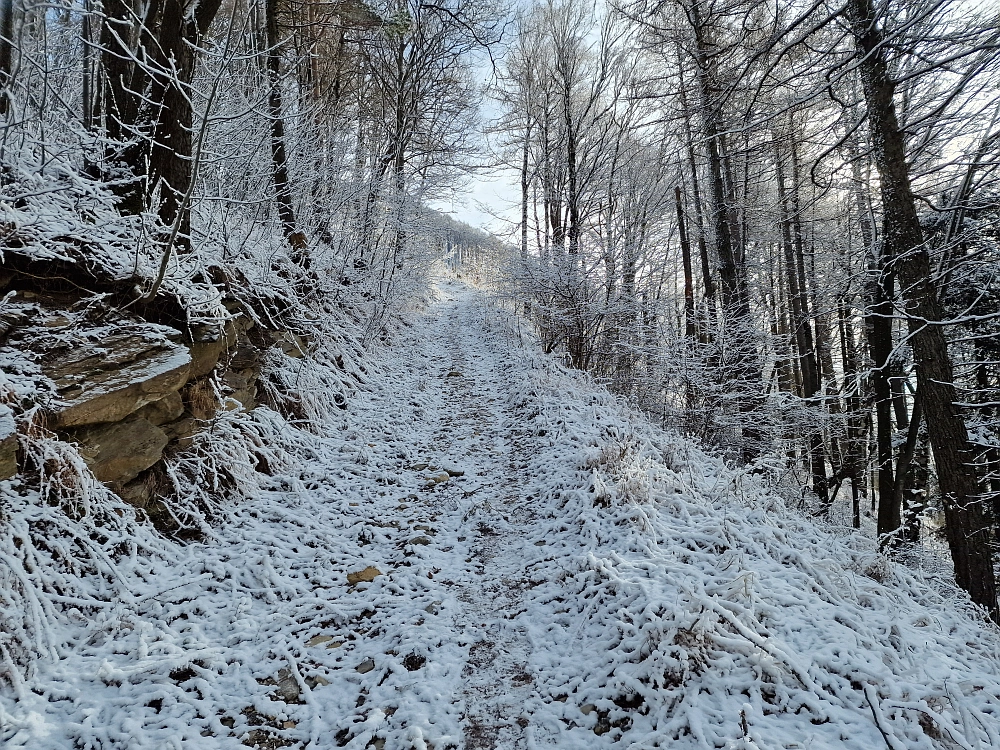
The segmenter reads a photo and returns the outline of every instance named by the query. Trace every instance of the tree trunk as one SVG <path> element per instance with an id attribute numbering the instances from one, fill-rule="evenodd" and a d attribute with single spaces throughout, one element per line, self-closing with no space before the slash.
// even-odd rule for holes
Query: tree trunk
<path id="1" fill-rule="evenodd" d="M 702 207 L 702 201 L 690 114 L 683 75 L 683 66 L 679 64 L 678 70 L 679 78 L 679 94 L 685 131 L 687 155 L 691 178 L 692 200 L 694 208 L 705 305 L 704 315 L 699 327 L 702 343 L 711 343 L 714 338 L 713 328 L 716 323 L 715 300 L 715 287 L 712 276 L 711 265 L 706 239 L 705 225 Z M 680 62 L 680 52 L 678 48 L 678 58 Z"/>
<path id="2" fill-rule="evenodd" d="M 155 207 L 162 225 L 168 228 L 178 224 L 176 240 L 180 250 L 190 245 L 190 211 L 184 200 L 192 182 L 193 128 L 194 117 L 190 87 L 194 74 L 198 46 L 219 9 L 222 0 L 204 0 L 190 13 L 182 0 L 151 0 L 145 7 L 145 16 L 136 19 L 129 3 L 118 0 L 106 0 L 101 35 L 102 54 L 101 63 L 104 76 L 103 105 L 104 127 L 109 140 L 120 143 L 109 147 L 105 169 L 116 183 L 120 199 L 119 208 L 129 214 Z M 134 37 L 138 52 L 131 51 L 129 43 Z M 125 179 L 124 170 L 134 179 Z"/>
<path id="3" fill-rule="evenodd" d="M 675 199 L 678 228 L 681 246 L 684 281 L 685 335 L 692 340 L 697 339 L 697 329 L 695 315 L 691 250 L 686 228 L 682 200 L 681 187 L 675 186 Z"/>
<path id="4" fill-rule="evenodd" d="M 81 55 L 82 73 L 81 107 L 84 128 L 89 132 L 94 129 L 94 79 L 93 56 L 93 21 L 90 0 L 84 0 L 84 9 L 81 21 L 81 37 L 83 44 Z M 86 171 L 90 172 L 92 165 L 88 160 Z M 0 51 L 0 59 L 2 59 L 2 51 Z"/>
<path id="5" fill-rule="evenodd" d="M 790 207 L 794 208 L 786 186 L 783 162 L 777 137 L 774 142 L 776 175 L 785 266 L 785 273 L 791 310 L 793 332 L 802 376 L 802 394 L 809 407 L 821 410 L 821 383 L 809 315 L 803 265 L 801 261 L 801 231 L 796 217 L 790 213 Z M 808 444 L 813 493 L 819 498 L 822 513 L 829 513 L 830 505 L 827 481 L 823 436 L 820 430 L 808 436 Z"/>
<path id="6" fill-rule="evenodd" d="M 784 296 L 782 292 L 783 276 L 776 262 L 772 264 L 771 285 L 773 299 L 771 329 L 775 347 L 775 367 L 777 384 L 779 391 L 790 394 L 795 394 L 796 388 L 792 359 L 793 355 L 790 349 L 788 330 L 785 320 L 785 311 Z"/>
<path id="7" fill-rule="evenodd" d="M 270 123 L 270 133 L 272 164 L 272 177 L 275 193 L 275 202 L 284 237 L 298 257 L 305 248 L 306 242 L 305 235 L 298 230 L 291 194 L 285 141 L 280 68 L 280 43 L 277 0 L 265 0 L 266 62 L 269 88 L 268 97 L 268 116 Z"/>
<path id="8" fill-rule="evenodd" d="M 922 419 L 922 407 L 919 390 L 914 395 L 913 412 L 907 427 L 907 438 L 898 458 L 895 475 L 894 504 L 901 508 L 902 537 L 905 541 L 913 543 L 919 541 L 920 524 L 918 510 L 913 501 L 915 496 L 914 483 L 911 478 L 915 473 L 913 463 L 918 443 L 919 430 Z"/>
<path id="9" fill-rule="evenodd" d="M 100 36 L 101 53 L 100 66 L 100 79 L 103 83 L 99 106 L 95 108 L 95 119 L 102 115 L 104 133 L 110 143 L 105 149 L 103 170 L 107 181 L 113 182 L 115 192 L 119 198 L 119 210 L 131 214 L 140 214 L 144 209 L 144 179 L 146 171 L 146 160 L 138 157 L 142 150 L 135 149 L 131 160 L 126 158 L 125 150 L 131 137 L 139 135 L 134 133 L 139 104 L 139 99 L 132 88 L 133 68 L 132 52 L 129 48 L 133 21 L 130 4 L 123 0 L 104 0 L 103 5 L 103 19 Z M 138 43 L 142 49 L 152 42 L 147 24 L 152 22 L 158 7 L 158 0 L 153 0 L 147 7 L 148 12 L 137 29 Z"/>
<path id="10" fill-rule="evenodd" d="M 989 542 L 989 530 L 972 462 L 973 458 L 966 424 L 957 406 L 952 364 L 942 326 L 936 324 L 944 318 L 932 281 L 930 261 L 914 203 L 904 144 L 894 105 L 894 84 L 889 73 L 882 30 L 878 27 L 872 0 L 850 0 L 847 7 L 859 55 L 858 64 L 867 105 L 874 157 L 879 174 L 884 216 L 883 240 L 891 252 L 906 301 L 905 307 L 929 440 L 934 454 L 946 518 L 948 538 L 958 585 L 968 592 L 975 603 L 985 608 L 994 620 L 998 620 L 995 580 Z"/>
<path id="11" fill-rule="evenodd" d="M 10 89 L 13 79 L 13 50 L 14 6 L 13 0 L 0 0 L 0 115 L 9 115 L 11 98 Z"/>
<path id="12" fill-rule="evenodd" d="M 892 501 L 883 499 L 893 497 L 894 489 L 892 439 L 893 435 L 889 362 L 893 349 L 892 322 L 892 302 L 894 282 L 889 263 L 891 249 L 885 245 L 877 249 L 874 227 L 871 221 L 869 201 L 862 186 L 868 184 L 860 168 L 858 150 L 849 138 L 845 145 L 852 169 L 853 191 L 862 239 L 868 255 L 868 276 L 864 290 L 867 301 L 864 323 L 869 352 L 874 366 L 870 372 L 868 388 L 874 397 L 876 414 L 875 427 L 876 480 L 877 492 L 872 495 L 873 510 L 876 493 L 879 498 L 877 532 L 880 539 L 893 540 L 888 536 L 899 528 L 900 516 Z"/>
<path id="13" fill-rule="evenodd" d="M 746 391 L 760 388 L 762 375 L 752 337 L 755 329 L 751 315 L 744 268 L 733 240 L 740 230 L 732 224 L 733 212 L 726 186 L 723 146 L 723 128 L 712 75 L 711 49 L 701 19 L 697 1 L 691 6 L 691 18 L 695 39 L 695 57 L 703 109 L 703 126 L 708 153 L 710 177 L 709 190 L 724 316 L 730 339 L 737 344 L 735 372 L 736 387 Z M 761 454 L 765 433 L 760 426 L 758 410 L 760 398 L 745 393 L 737 402 L 743 420 L 741 454 L 744 463 L 752 463 Z"/>
<path id="14" fill-rule="evenodd" d="M 866 423 L 870 422 L 870 411 L 863 407 L 863 400 L 861 396 L 862 382 L 857 349 L 854 338 L 853 325 L 848 315 L 847 301 L 840 299 L 838 306 L 838 328 L 844 372 L 843 382 L 846 390 L 846 403 L 848 411 L 847 438 L 842 455 L 842 463 L 839 482 L 844 478 L 850 478 L 852 489 L 852 524 L 854 528 L 860 528 L 860 495 L 866 443 Z"/>
<path id="15" fill-rule="evenodd" d="M 192 176 L 191 169 L 193 113 L 190 92 L 185 90 L 193 77 L 195 60 L 193 47 L 189 46 L 185 27 L 184 8 L 180 0 L 165 0 L 156 52 L 156 65 L 152 78 L 150 101 L 154 103 L 148 112 L 148 121 L 152 124 L 150 136 L 149 169 L 146 188 L 147 199 L 158 200 L 158 216 L 163 227 L 172 227 L 176 220 L 179 227 L 177 238 L 178 248 L 188 248 L 190 243 L 189 211 L 181 202 L 191 183 Z"/>
<path id="16" fill-rule="evenodd" d="M 528 225 L 529 187 L 530 183 L 529 176 L 529 160 L 531 129 L 531 119 L 526 116 L 525 130 L 522 148 L 522 158 L 520 179 L 521 193 L 521 255 L 522 261 L 527 261 L 528 255 Z"/>

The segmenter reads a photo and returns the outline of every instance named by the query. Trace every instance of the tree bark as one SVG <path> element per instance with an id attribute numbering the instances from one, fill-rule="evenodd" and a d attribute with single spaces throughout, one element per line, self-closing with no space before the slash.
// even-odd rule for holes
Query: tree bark
<path id="1" fill-rule="evenodd" d="M 867 106 L 874 157 L 879 174 L 884 216 L 883 241 L 891 252 L 906 302 L 905 308 L 927 429 L 936 464 L 947 526 L 947 532 L 957 584 L 968 592 L 975 603 L 985 608 L 993 620 L 998 620 L 995 580 L 989 542 L 989 530 L 975 473 L 967 426 L 957 406 L 952 363 L 941 322 L 943 315 L 931 277 L 931 267 L 914 202 L 903 136 L 899 126 L 894 101 L 895 86 L 886 61 L 885 39 L 878 23 L 872 0 L 849 0 L 847 8 L 859 56 L 858 65 Z"/>
<path id="2" fill-rule="evenodd" d="M 109 139 L 121 145 L 110 147 L 106 158 L 120 198 L 119 208 L 129 213 L 139 213 L 154 204 L 163 227 L 178 225 L 177 244 L 182 250 L 190 243 L 190 212 L 183 200 L 192 181 L 193 121 L 194 117 L 190 88 L 194 73 L 198 46 L 218 11 L 222 0 L 204 0 L 190 13 L 182 0 L 150 0 L 143 18 L 136 18 L 129 4 L 120 0 L 108 0 L 105 4 L 101 37 L 104 80 L 103 103 L 104 127 Z M 134 36 L 139 51 L 133 53 L 128 44 Z M 126 170 L 132 178 L 128 180 L 121 170 Z"/>
<path id="3" fill-rule="evenodd" d="M 521 255 L 522 261 L 527 261 L 528 255 L 528 245 L 529 187 L 530 183 L 529 176 L 529 159 L 531 131 L 531 121 L 530 116 L 526 116 L 524 139 L 522 145 L 522 158 L 520 179 L 521 195 Z"/>
<path id="4" fill-rule="evenodd" d="M 892 324 L 894 281 L 891 265 L 892 246 L 885 243 L 877 248 L 873 225 L 870 220 L 868 201 L 862 187 L 865 182 L 858 163 L 859 157 L 852 141 L 846 144 L 852 168 L 854 184 L 854 195 L 863 242 L 868 252 L 868 276 L 865 292 L 868 301 L 865 319 L 865 332 L 873 365 L 870 375 L 869 388 L 874 397 L 876 417 L 875 426 L 877 493 L 879 500 L 877 520 L 877 534 L 880 539 L 891 543 L 900 525 L 900 512 L 894 503 L 892 399 L 890 375 L 890 360 L 893 350 Z"/>
<path id="5" fill-rule="evenodd" d="M 268 99 L 268 116 L 270 123 L 270 132 L 272 163 L 272 177 L 275 193 L 275 202 L 284 237 L 297 256 L 305 249 L 306 237 L 297 227 L 290 186 L 283 115 L 280 68 L 280 43 L 277 0 L 265 0 L 266 66 L 269 86 Z"/>
<path id="6" fill-rule="evenodd" d="M 688 104 L 682 66 L 679 62 L 678 70 L 679 80 L 679 95 L 685 131 L 686 146 L 688 161 L 691 177 L 692 201 L 694 208 L 704 299 L 706 308 L 699 327 L 702 343 L 711 343 L 714 339 L 714 332 L 713 328 L 716 323 L 715 298 L 716 293 L 712 276 L 711 265 L 706 239 L 705 224 L 703 215 L 701 191 L 691 123 L 690 109 Z M 680 53 L 678 49 L 678 58 L 680 62 Z"/>
<path id="7" fill-rule="evenodd" d="M 681 245 L 684 283 L 685 336 L 694 341 L 697 337 L 697 327 L 695 317 L 692 262 L 691 257 L 691 249 L 686 228 L 683 208 L 681 187 L 675 186 L 675 201 L 679 235 Z"/>
<path id="8" fill-rule="evenodd" d="M 789 212 L 793 207 L 786 184 L 782 155 L 776 138 L 774 143 L 776 175 L 781 223 L 782 242 L 785 262 L 785 272 L 792 317 L 792 325 L 800 369 L 802 374 L 802 396 L 811 408 L 821 410 L 821 383 L 815 347 L 810 323 L 803 265 L 801 261 L 801 232 L 796 218 Z M 830 507 L 823 437 L 822 432 L 815 432 L 808 437 L 809 456 L 813 491 L 818 498 L 823 513 L 829 513 Z"/>
<path id="9" fill-rule="evenodd" d="M 762 382 L 762 373 L 752 341 L 752 332 L 757 329 L 752 321 L 744 267 L 733 239 L 740 231 L 733 223 L 734 212 L 727 192 L 723 145 L 724 130 L 713 81 L 710 45 L 699 7 L 700 0 L 696 0 L 691 4 L 690 17 L 695 38 L 695 60 L 703 110 L 702 122 L 707 146 L 710 176 L 709 189 L 715 244 L 718 260 L 723 313 L 730 339 L 739 343 L 734 372 L 736 387 L 744 390 L 760 388 Z M 745 393 L 737 402 L 743 420 L 741 456 L 745 463 L 751 463 L 760 456 L 764 440 L 764 432 L 760 426 L 758 410 L 760 398 Z"/>
<path id="10" fill-rule="evenodd" d="M 922 406 L 919 390 L 914 395 L 913 411 L 907 426 L 907 436 L 904 445 L 899 454 L 895 473 L 894 504 L 901 509 L 902 521 L 902 534 L 905 541 L 912 542 L 919 541 L 920 522 L 912 503 L 913 487 L 914 482 L 906 481 L 912 472 L 912 466 L 918 443 L 919 430 L 922 419 Z M 910 493 L 909 499 L 905 496 Z"/>
<path id="11" fill-rule="evenodd" d="M 13 80 L 13 47 L 14 5 L 13 0 L 0 0 L 0 115 L 6 116 L 10 109 L 10 87 Z"/>
<path id="12" fill-rule="evenodd" d="M 857 347 L 854 340 L 853 325 L 848 313 L 847 300 L 841 299 L 838 305 L 838 327 L 844 371 L 845 399 L 848 411 L 847 438 L 842 455 L 842 464 L 837 484 L 844 478 L 850 478 L 852 490 L 852 526 L 858 530 L 861 524 L 860 503 L 860 495 L 866 443 L 866 426 L 870 421 L 870 411 L 863 407 L 863 400 L 861 394 L 862 384 Z"/>
<path id="13" fill-rule="evenodd" d="M 81 38 L 83 45 L 81 54 L 82 74 L 81 107 L 84 128 L 89 132 L 93 130 L 94 124 L 94 97 L 93 40 L 92 13 L 90 0 L 84 0 L 84 8 L 81 23 Z M 87 170 L 89 173 L 91 165 L 88 160 Z"/>
<path id="14" fill-rule="evenodd" d="M 581 231 L 580 199 L 578 185 L 577 135 L 575 131 L 572 113 L 572 102 L 569 78 L 564 78 L 563 105 L 564 124 L 566 129 L 566 159 L 568 183 L 567 204 L 569 221 L 567 234 L 568 240 L 568 252 L 572 267 L 576 267 Z"/>

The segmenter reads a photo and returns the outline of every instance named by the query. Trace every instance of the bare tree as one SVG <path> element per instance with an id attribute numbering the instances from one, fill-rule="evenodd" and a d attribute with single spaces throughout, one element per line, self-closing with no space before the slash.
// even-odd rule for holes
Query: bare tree
<path id="1" fill-rule="evenodd" d="M 191 85 L 195 72 L 197 51 L 221 5 L 221 0 L 205 0 L 188 13 L 180 0 L 147 3 L 139 16 L 125 0 L 110 0 L 105 5 L 100 40 L 103 89 L 99 107 L 106 135 L 113 144 L 105 156 L 104 169 L 108 180 L 117 187 L 123 209 L 135 214 L 152 207 L 164 228 L 179 223 L 178 244 L 188 246 L 190 236 L 190 213 L 182 198 L 189 190 L 193 178 L 192 169 L 194 112 Z"/>
<path id="2" fill-rule="evenodd" d="M 919 393 L 935 458 L 948 528 L 948 536 L 958 584 L 996 620 L 998 616 L 995 583 L 987 523 L 972 460 L 973 454 L 964 419 L 958 409 L 952 362 L 941 323 L 944 318 L 933 280 L 930 258 L 921 228 L 911 184 L 904 138 L 896 115 L 895 84 L 886 59 L 885 38 L 871 0 L 851 0 L 847 8 L 860 59 L 858 63 L 866 104 L 873 148 L 873 157 L 879 173 L 884 216 L 883 244 L 902 285 L 911 344 L 917 366 Z"/>

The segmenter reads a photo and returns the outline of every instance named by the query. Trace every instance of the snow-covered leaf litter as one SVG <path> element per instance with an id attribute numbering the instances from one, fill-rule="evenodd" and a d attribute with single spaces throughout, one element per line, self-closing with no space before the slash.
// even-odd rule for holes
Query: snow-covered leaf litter
<path id="1" fill-rule="evenodd" d="M 527 388 L 516 397 L 518 412 L 529 422 L 537 439 L 526 474 L 542 480 L 534 490 L 550 519 L 546 556 L 526 565 L 526 576 L 543 580 L 522 618 L 532 633 L 537 692 L 530 714 L 556 718 L 535 733 L 541 744 L 586 748 L 601 746 L 589 729 L 631 747 L 874 747 L 907 748 L 1000 746 L 1000 666 L 997 631 L 972 615 L 953 592 L 940 593 L 938 584 L 878 558 L 870 541 L 856 534 L 830 532 L 785 509 L 780 500 L 752 477 L 729 469 L 676 436 L 659 431 L 600 391 L 527 351 L 521 355 Z M 559 618 L 547 617 L 553 600 L 564 601 L 570 610 Z"/>
<path id="2" fill-rule="evenodd" d="M 426 592 L 431 581 L 402 565 L 404 552 L 397 547 L 398 493 L 384 488 L 400 482 L 401 459 L 382 433 L 394 434 L 391 420 L 380 425 L 379 396 L 393 385 L 373 367 L 358 363 L 377 413 L 327 410 L 343 416 L 321 437 L 302 430 L 267 409 L 222 418 L 206 436 L 200 462 L 190 459 L 175 469 L 201 482 L 221 476 L 248 498 L 209 506 L 218 523 L 210 543 L 180 547 L 166 543 L 132 520 L 131 510 L 96 485 L 89 515 L 77 521 L 8 484 L 5 573 L 26 575 L 28 580 L 3 580 L 7 622 L 30 618 L 24 629 L 37 641 L 35 660 L 24 678 L 13 664 L 6 664 L 11 688 L 0 696 L 0 735 L 5 747 L 240 747 L 240 740 L 280 743 L 312 740 L 313 746 L 338 746 L 348 739 L 359 710 L 359 696 L 398 670 L 412 683 L 418 680 L 399 664 L 409 652 L 387 654 L 418 625 L 413 614 L 441 599 Z M 53 553 L 48 560 L 25 560 L 19 551 L 31 548 L 29 525 L 50 523 L 56 548 L 75 537 L 91 548 L 79 570 L 52 581 L 60 560 L 75 561 L 80 555 Z M 389 574 L 367 586 L 349 587 L 346 574 L 370 564 Z M 435 716 L 405 717 L 408 732 L 418 741 L 420 721 L 434 723 Z M 277 474 L 272 478 L 253 474 L 254 458 L 265 460 Z M 207 505 L 193 496 L 181 509 L 189 518 Z M 413 490 L 423 485 L 419 472 L 410 472 L 401 483 Z M 377 654 L 377 668 L 363 674 L 355 669 Z M 456 736 L 457 724 L 452 725 L 435 736 Z M 429 689 L 426 669 L 416 692 Z M 289 372 L 284 377 L 302 382 L 303 372 Z M 341 674 L 337 688 L 327 684 Z M 286 361 L 289 370 L 303 364 Z"/>
<path id="3" fill-rule="evenodd" d="M 653 747 L 998 747 L 997 635 L 961 613 L 957 601 L 905 571 L 881 564 L 864 538 L 818 530 L 748 478 L 650 426 L 585 379 L 509 342 L 502 324 L 483 330 L 484 314 L 470 291 L 445 285 L 441 304 L 400 338 L 393 355 L 367 366 L 358 393 L 319 436 L 306 432 L 265 409 L 228 419 L 205 457 L 249 466 L 241 451 L 263 452 L 274 477 L 236 472 L 238 490 L 255 496 L 214 509 L 227 518 L 210 543 L 179 548 L 155 539 L 107 497 L 97 507 L 122 523 L 102 549 L 118 555 L 105 578 L 68 576 L 48 598 L 41 628 L 49 648 L 20 686 L 0 693 L 0 739 L 12 747 L 238 747 L 240 743 L 364 747 L 379 737 L 386 747 Z M 347 574 L 370 567 L 381 573 L 371 583 L 347 584 Z M 511 696 L 481 694 L 492 679 Z M 515 660 L 501 658 L 504 648 L 519 651 Z M 888 589 L 867 576 L 888 577 Z M 49 512 L 36 503 L 24 512 Z"/>

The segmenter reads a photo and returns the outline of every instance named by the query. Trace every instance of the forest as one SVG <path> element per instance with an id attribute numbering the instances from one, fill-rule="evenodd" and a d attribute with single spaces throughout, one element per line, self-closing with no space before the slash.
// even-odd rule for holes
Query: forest
<path id="1" fill-rule="evenodd" d="M 814 710 L 810 725 L 859 721 L 886 747 L 1000 747 L 997 645 L 1000 484 L 1000 8 L 973 0 L 0 0 L 0 745 L 61 748 L 148 747 L 312 746 L 501 748 L 682 741 L 694 747 L 793 748 L 811 729 L 754 731 L 754 719 Z M 564 614 L 530 592 L 610 570 L 594 550 L 618 537 L 627 553 L 660 564 L 661 548 L 625 523 L 670 540 L 698 583 L 676 585 L 692 617 L 671 625 L 653 602 L 641 614 L 680 665 L 605 683 L 588 672 L 568 694 L 533 656 L 536 620 Z M 883 682 L 796 661 L 811 650 L 789 625 L 785 651 L 775 651 L 753 595 L 730 610 L 711 570 L 738 548 L 764 566 L 743 576 L 818 581 L 825 607 L 843 575 L 882 587 L 850 602 L 879 612 L 858 643 L 894 646 Z M 513 525 L 550 517 L 554 537 L 579 526 L 578 556 L 545 558 L 558 571 L 514 594 L 436 593 L 426 608 L 365 604 L 360 591 L 409 600 L 464 559 L 506 583 L 524 574 L 514 560 L 552 549 L 549 533 Z M 444 643 L 454 650 L 438 679 L 495 661 L 490 678 L 466 683 L 464 709 L 433 708 L 361 710 L 366 698 L 423 667 Z M 256 650 L 212 657 L 181 622 L 210 616 L 219 635 L 245 617 L 269 624 L 278 607 L 291 624 L 253 674 L 254 706 L 228 681 L 225 663 L 253 669 Z M 535 618 L 510 637 L 511 649 L 480 663 L 462 639 L 408 649 L 410 620 L 435 616 L 443 601 L 473 620 Z M 689 681 L 729 669 L 704 642 L 727 652 L 738 637 L 788 670 L 757 704 L 767 674 L 748 677 L 747 701 L 676 712 L 699 695 Z M 360 694 L 338 689 L 338 725 L 314 697 L 338 672 L 308 673 L 301 628 L 315 627 L 307 644 L 370 642 L 373 675 Z M 580 587 L 577 635 L 627 665 L 633 561 L 612 600 Z M 897 605 L 962 640 L 935 643 L 957 663 L 914 680 L 940 687 L 909 693 L 894 654 L 929 648 L 916 624 L 899 647 L 890 612 Z M 93 723 L 79 687 L 54 665 L 71 663 L 94 684 L 145 697 L 146 720 L 109 698 L 94 698 Z M 598 692 L 562 725 L 587 736 L 530 735 L 536 718 Z M 313 602 L 343 568 L 353 598 L 332 618 Z M 460 207 L 485 180 L 503 185 L 480 228 Z M 940 675 L 967 668 L 984 692 L 965 703 Z M 739 525 L 738 542 L 713 521 L 690 527 L 708 506 Z M 546 706 L 499 725 L 527 689 Z M 160 595 L 205 578 L 204 590 L 161 608 Z M 175 691 L 143 693 L 132 667 Z M 146 669 L 149 639 L 175 655 Z M 139 661 L 111 668 L 118 638 Z M 387 568 L 417 575 L 421 583 L 388 582 Z M 267 691 L 292 709 L 267 712 L 260 702 Z M 829 709 L 781 693 L 803 688 Z M 596 635 L 603 617 L 623 634 Z M 409 522 L 412 539 L 390 539 Z"/>
<path id="2" fill-rule="evenodd" d="M 875 517 L 875 534 L 884 547 L 902 549 L 930 535 L 946 535 L 958 583 L 985 607 L 996 607 L 991 558 L 1000 511 L 997 441 L 996 263 L 999 17 L 995 9 L 946 2 L 866 3 L 634 3 L 596 15 L 587 3 L 541 6 L 518 16 L 514 42 L 502 61 L 496 89 L 505 114 L 496 125 L 506 166 L 520 173 L 520 261 L 511 277 L 511 293 L 526 300 L 547 349 L 563 351 L 574 367 L 588 370 L 667 424 L 764 471 L 792 472 L 812 491 L 802 500 L 811 512 L 862 526 L 862 514 Z"/>

